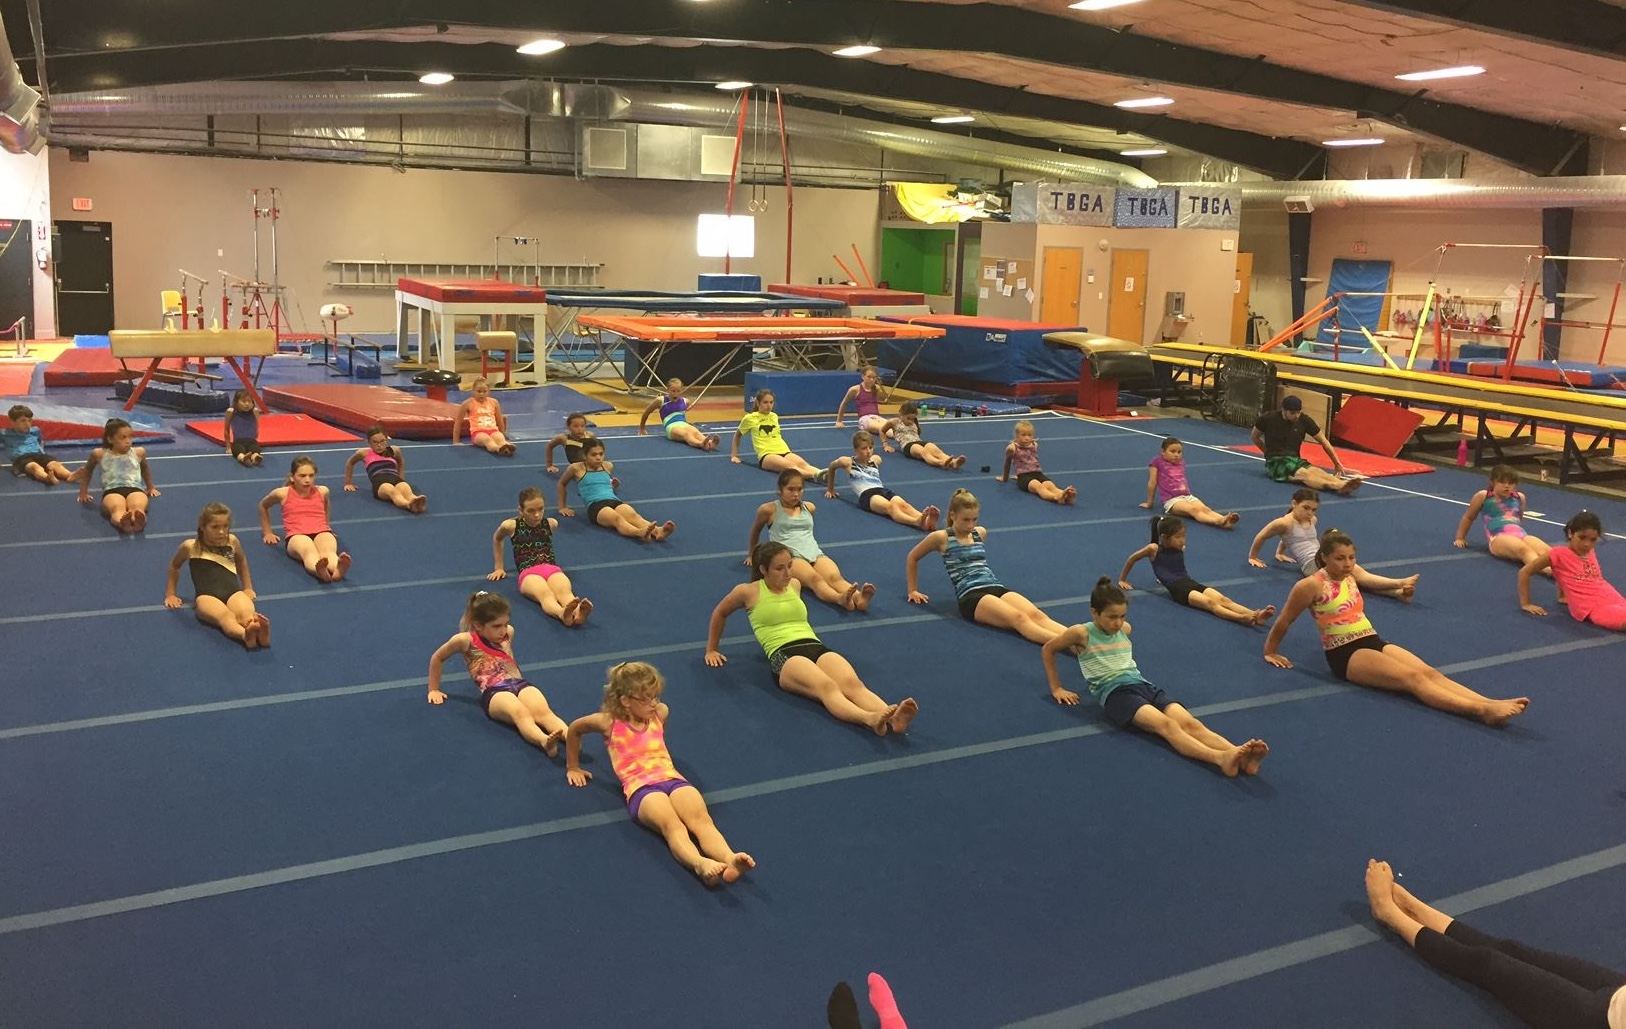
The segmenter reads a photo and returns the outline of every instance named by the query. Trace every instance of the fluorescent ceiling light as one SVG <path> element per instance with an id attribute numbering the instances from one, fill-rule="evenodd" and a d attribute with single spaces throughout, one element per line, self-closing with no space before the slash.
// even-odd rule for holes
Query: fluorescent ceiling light
<path id="1" fill-rule="evenodd" d="M 1438 69 L 1401 74 L 1395 75 L 1396 79 L 1406 81 L 1426 81 L 1442 79 L 1474 76 L 1484 73 L 1485 68 L 1475 65 L 1465 65 Z"/>
<path id="2" fill-rule="evenodd" d="M 564 48 L 566 44 L 562 41 L 554 39 L 539 39 L 516 48 L 518 53 L 526 55 L 541 55 L 555 52 Z"/>
<path id="3" fill-rule="evenodd" d="M 1079 1 L 1068 5 L 1071 9 L 1086 11 L 1095 11 L 1104 10 L 1141 2 L 1141 0 L 1077 0 Z"/>
<path id="4" fill-rule="evenodd" d="M 1124 150 L 1119 152 L 1120 156 L 1143 157 L 1166 155 L 1168 150 L 1160 148 L 1145 148 L 1143 149 L 1134 149 Z"/>
<path id="5" fill-rule="evenodd" d="M 1114 106 L 1126 109 L 1145 108 L 1172 105 L 1175 100 L 1165 97 L 1144 97 L 1135 99 L 1125 100 L 1116 102 Z"/>
<path id="6" fill-rule="evenodd" d="M 961 114 L 959 115 L 951 115 L 939 116 L 931 118 L 931 122 L 938 124 L 950 124 L 967 123 L 976 120 L 972 115 Z"/>
<path id="7" fill-rule="evenodd" d="M 440 85 L 448 83 L 454 80 L 453 74 L 442 72 L 431 72 L 420 76 L 419 81 L 424 84 L 429 85 Z"/>
<path id="8" fill-rule="evenodd" d="M 749 88 L 753 86 L 751 82 L 739 80 L 729 80 L 716 83 L 715 88 L 721 90 L 735 90 Z"/>
<path id="9" fill-rule="evenodd" d="M 1328 147 L 1352 147 L 1382 145 L 1386 140 L 1376 137 L 1357 137 L 1342 139 L 1332 139 L 1322 141 L 1322 145 Z"/>
<path id="10" fill-rule="evenodd" d="M 853 45 L 833 51 L 831 55 L 841 57 L 857 57 L 866 56 L 880 51 L 881 47 L 870 45 Z"/>

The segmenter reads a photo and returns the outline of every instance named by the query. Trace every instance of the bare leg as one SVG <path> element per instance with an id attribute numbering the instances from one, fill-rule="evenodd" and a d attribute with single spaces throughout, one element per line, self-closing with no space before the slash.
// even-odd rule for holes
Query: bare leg
<path id="1" fill-rule="evenodd" d="M 542 750 L 550 759 L 557 754 L 558 745 L 568 727 L 551 710 L 541 692 L 534 687 L 526 687 L 519 695 L 503 692 L 492 697 L 487 716 L 492 720 L 512 725 L 526 741 Z"/>
<path id="2" fill-rule="evenodd" d="M 641 517 L 631 505 L 624 503 L 618 506 L 601 508 L 596 517 L 597 524 L 615 531 L 624 537 L 643 539 L 651 527 L 651 523 Z"/>
<path id="3" fill-rule="evenodd" d="M 1314 465 L 1307 465 L 1294 474 L 1291 479 L 1313 489 L 1325 491 L 1332 491 L 1345 495 L 1352 495 L 1362 483 L 1362 479 L 1343 479 Z"/>
<path id="4" fill-rule="evenodd" d="M 1192 593 L 1187 597 L 1190 606 L 1227 620 L 1250 626 L 1255 624 L 1255 611 L 1244 608 L 1229 601 L 1215 589 L 1210 588 L 1201 593 Z"/>
<path id="5" fill-rule="evenodd" d="M 963 462 L 964 458 L 953 458 L 948 455 L 935 443 L 925 442 L 922 447 L 913 449 L 913 455 L 933 467 L 947 467 L 952 465 L 957 469 Z"/>
<path id="6" fill-rule="evenodd" d="M 108 520 L 119 532 L 124 533 L 133 531 L 129 517 L 129 509 L 125 498 L 116 494 L 108 493 L 101 500 L 101 511 Z"/>
<path id="7" fill-rule="evenodd" d="M 843 602 L 853 585 L 842 579 L 833 562 L 821 556 L 817 562 L 822 566 L 818 568 L 801 558 L 794 558 L 791 567 L 791 575 L 806 588 L 811 588 L 819 600 L 841 607 L 846 607 Z"/>
<path id="8" fill-rule="evenodd" d="M 569 582 L 562 572 L 546 579 L 540 574 L 527 575 L 520 584 L 520 593 L 540 606 L 544 614 L 564 622 L 565 606 L 572 597 L 568 596 L 561 598 L 555 585 L 556 580 L 564 579 L 564 593 L 569 594 Z"/>
<path id="9" fill-rule="evenodd" d="M 1176 502 L 1167 513 L 1192 519 L 1204 524 L 1229 529 L 1233 528 L 1241 516 L 1235 512 L 1223 514 L 1215 511 L 1201 501 L 1194 499 Z"/>
<path id="10" fill-rule="evenodd" d="M 1404 578 L 1397 579 L 1373 574 L 1357 564 L 1352 571 L 1357 584 L 1365 591 L 1380 593 L 1409 603 L 1414 594 L 1416 585 L 1421 576 L 1415 574 Z"/>
<path id="11" fill-rule="evenodd" d="M 1217 766 L 1227 777 L 1234 777 L 1240 773 L 1244 754 L 1242 748 L 1232 745 L 1222 748 L 1201 740 L 1188 733 L 1178 720 L 1148 704 L 1144 704 L 1134 714 L 1133 723 L 1137 728 L 1162 738 L 1178 753 L 1188 758 Z M 1171 710 L 1178 705 L 1170 705 Z"/>
<path id="12" fill-rule="evenodd" d="M 141 532 L 145 528 L 150 499 L 148 494 L 144 491 L 131 494 L 127 499 L 127 522 L 132 532 Z"/>
<path id="13" fill-rule="evenodd" d="M 1368 650 L 1357 651 L 1351 658 L 1348 669 L 1349 682 L 1409 694 L 1430 707 L 1479 720 L 1489 725 L 1500 726 L 1523 712 L 1530 702 L 1526 697 L 1494 701 L 1445 676 L 1403 648 L 1391 643 L 1386 645 L 1382 651 Z"/>
<path id="14" fill-rule="evenodd" d="M 834 681 L 844 696 L 855 705 L 867 711 L 897 711 L 897 706 L 891 705 L 868 688 L 847 660 L 841 655 L 831 651 L 819 656 L 817 667 Z"/>
<path id="15" fill-rule="evenodd" d="M 846 696 L 837 682 L 817 664 L 804 657 L 792 657 L 781 670 L 779 677 L 779 687 L 788 692 L 818 701 L 834 717 L 848 723 L 868 726 L 878 735 L 885 735 L 896 709 L 890 706 L 877 711 L 865 709 Z"/>
<path id="16" fill-rule="evenodd" d="M 1066 627 L 1051 619 L 1020 594 L 1007 593 L 1002 596 L 983 596 L 974 611 L 974 621 L 997 628 L 1015 631 L 1031 642 L 1043 644 L 1066 631 Z"/>
<path id="17" fill-rule="evenodd" d="M 233 611 L 228 603 L 211 596 L 198 596 L 194 602 L 195 617 L 202 623 L 215 627 L 228 638 L 243 644 L 249 649 L 256 649 L 259 644 L 257 634 L 252 635 L 247 632 L 246 623 L 238 618 L 238 613 Z M 240 591 L 233 598 L 246 597 Z"/>
<path id="18" fill-rule="evenodd" d="M 664 838 L 673 857 L 710 887 L 719 885 L 730 866 L 721 861 L 703 856 L 691 838 L 689 830 L 674 808 L 671 797 L 658 791 L 651 791 L 643 797 L 638 809 L 638 822 L 657 832 Z"/>
<path id="19" fill-rule="evenodd" d="M 289 557 L 302 564 L 307 572 L 322 582 L 332 581 L 332 565 L 319 550 L 313 538 L 309 536 L 301 535 L 287 538 L 285 545 L 285 551 Z"/>
<path id="20" fill-rule="evenodd" d="M 673 809 L 685 828 L 693 837 L 700 851 L 706 856 L 727 866 L 720 875 L 725 883 L 733 883 L 746 871 L 755 867 L 755 861 L 748 853 L 733 851 L 713 821 L 703 798 L 698 789 L 691 786 L 678 789 L 667 795 Z"/>

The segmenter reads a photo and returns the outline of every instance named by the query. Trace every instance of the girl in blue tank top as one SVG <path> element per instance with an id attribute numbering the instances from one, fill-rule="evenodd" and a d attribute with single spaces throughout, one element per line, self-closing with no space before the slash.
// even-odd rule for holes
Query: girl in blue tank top
<path id="1" fill-rule="evenodd" d="M 826 498 L 837 499 L 836 474 L 839 468 L 848 471 L 851 489 L 860 509 L 889 518 L 893 521 L 926 532 L 936 529 L 941 513 L 937 507 L 929 505 L 923 510 L 917 509 L 883 485 L 879 471 L 882 459 L 874 453 L 874 438 L 869 432 L 860 430 L 852 437 L 853 455 L 836 458 L 828 468 L 826 479 Z"/>
<path id="2" fill-rule="evenodd" d="M 583 460 L 570 465 L 560 477 L 558 484 L 558 512 L 563 517 L 574 517 L 575 511 L 568 505 L 567 488 L 572 481 L 578 481 L 578 491 L 587 507 L 588 518 L 595 524 L 612 529 L 622 536 L 638 539 L 643 542 L 664 541 L 675 531 L 675 523 L 670 520 L 661 525 L 648 520 L 615 494 L 620 481 L 613 477 L 613 463 L 605 459 L 603 442 L 594 437 L 589 437 L 582 442 Z"/>
<path id="3" fill-rule="evenodd" d="M 1276 609 L 1273 604 L 1261 609 L 1251 609 L 1227 597 L 1216 588 L 1202 584 L 1189 576 L 1185 566 L 1186 528 L 1184 519 L 1171 515 L 1151 518 L 1152 542 L 1129 556 L 1119 576 L 1118 585 L 1124 590 L 1132 589 L 1129 574 L 1133 566 L 1142 559 L 1150 558 L 1154 576 L 1176 602 L 1248 626 L 1262 625 L 1275 615 Z"/>
<path id="4" fill-rule="evenodd" d="M 960 612 L 965 619 L 997 628 L 1014 631 L 1032 642 L 1043 644 L 1065 631 L 1066 627 L 1048 616 L 1031 601 L 1001 584 L 987 563 L 985 545 L 987 530 L 977 523 L 980 513 L 980 502 L 964 488 L 955 491 L 950 502 L 947 528 L 931 532 L 911 550 L 906 559 L 906 578 L 909 602 L 925 604 L 930 598 L 918 589 L 918 561 L 933 551 L 942 554 L 945 568 L 954 587 Z"/>
<path id="5" fill-rule="evenodd" d="M 759 506 L 751 528 L 745 565 L 750 566 L 763 530 L 768 529 L 770 541 L 781 544 L 787 548 L 792 558 L 791 575 L 802 586 L 812 590 L 820 600 L 848 611 L 867 611 L 876 588 L 870 583 L 854 583 L 845 579 L 835 561 L 823 553 L 813 535 L 814 504 L 803 501 L 805 478 L 795 469 L 783 469 L 778 476 L 778 499 Z"/>

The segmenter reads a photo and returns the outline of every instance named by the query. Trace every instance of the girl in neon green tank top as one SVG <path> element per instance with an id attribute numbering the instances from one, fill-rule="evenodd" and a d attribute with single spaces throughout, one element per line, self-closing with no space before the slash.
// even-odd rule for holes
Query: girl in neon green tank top
<path id="1" fill-rule="evenodd" d="M 767 655 L 771 671 L 780 689 L 819 701 L 831 715 L 843 721 L 870 727 L 877 735 L 905 731 L 919 710 L 913 697 L 891 705 L 868 688 L 845 658 L 821 644 L 807 620 L 807 608 L 801 597 L 801 584 L 791 576 L 792 552 L 783 544 L 769 541 L 754 548 L 752 581 L 733 588 L 719 603 L 711 615 L 705 661 L 710 667 L 721 667 L 727 660 L 719 648 L 728 616 L 746 609 L 758 640 Z"/>
<path id="2" fill-rule="evenodd" d="M 1379 637 L 1364 613 L 1364 602 L 1355 579 L 1356 549 L 1350 537 L 1335 529 L 1322 535 L 1316 557 L 1320 569 L 1300 581 L 1291 591 L 1265 642 L 1264 657 L 1274 667 L 1292 669 L 1292 662 L 1278 651 L 1291 623 L 1306 610 L 1311 610 L 1320 630 L 1326 658 L 1335 677 L 1352 683 L 1408 694 L 1434 708 L 1500 726 L 1523 712 L 1530 701 L 1524 697 L 1502 700 L 1488 698 L 1443 674 L 1409 651 Z"/>
<path id="3" fill-rule="evenodd" d="M 576 719 L 568 728 L 566 743 L 567 780 L 572 786 L 585 787 L 593 775 L 580 767 L 581 739 L 587 732 L 605 735 L 612 766 L 622 785 L 630 817 L 639 824 L 663 835 L 674 858 L 709 886 L 735 882 L 756 863 L 749 854 L 733 850 L 714 823 L 701 793 L 679 775 L 666 747 L 664 734 L 670 708 L 659 700 L 665 684 L 658 670 L 644 662 L 623 662 L 610 668 L 601 711 Z"/>

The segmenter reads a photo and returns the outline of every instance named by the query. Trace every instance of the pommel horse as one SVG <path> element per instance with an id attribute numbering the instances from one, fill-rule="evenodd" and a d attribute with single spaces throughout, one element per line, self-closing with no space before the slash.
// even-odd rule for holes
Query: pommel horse
<path id="1" fill-rule="evenodd" d="M 207 358 L 222 358 L 235 372 L 260 412 L 269 411 L 253 386 L 249 358 L 273 356 L 277 351 L 276 333 L 271 328 L 234 330 L 181 330 L 175 331 L 113 330 L 110 334 L 110 353 L 123 364 L 126 359 L 151 359 L 122 409 L 131 411 L 147 385 L 156 378 L 162 381 L 195 381 L 200 378 L 215 378 L 201 373 L 159 369 L 164 359 L 198 359 L 201 364 Z"/>

